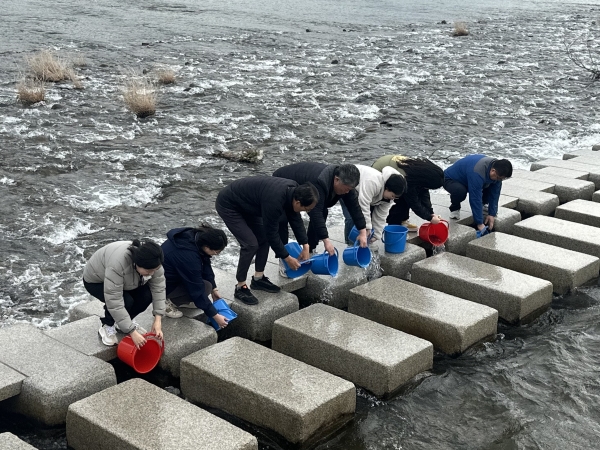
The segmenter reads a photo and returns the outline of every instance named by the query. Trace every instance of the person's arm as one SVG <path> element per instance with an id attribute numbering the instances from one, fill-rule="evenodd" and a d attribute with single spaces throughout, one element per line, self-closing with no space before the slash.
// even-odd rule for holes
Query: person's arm
<path id="1" fill-rule="evenodd" d="M 366 221 L 358 202 L 358 196 L 356 191 L 357 190 L 353 189 L 343 196 L 344 203 L 348 210 L 356 227 L 359 232 L 357 239 L 359 242 L 361 247 L 365 247 L 368 245 L 367 238 L 366 225 Z"/>
<path id="2" fill-rule="evenodd" d="M 357 197 L 359 206 L 365 221 L 365 228 L 370 231 L 373 227 L 371 220 L 371 204 L 374 198 L 379 191 L 379 187 L 375 181 L 371 180 L 365 180 L 360 182 L 360 188 L 357 192 L 359 193 Z"/>
<path id="3" fill-rule="evenodd" d="M 481 176 L 473 172 L 474 173 L 469 174 L 467 179 L 468 183 L 469 201 L 474 222 L 478 227 L 483 224 L 483 205 L 482 201 L 483 191 L 483 187 L 484 181 Z"/>
<path id="4" fill-rule="evenodd" d="M 433 214 L 433 210 L 431 206 L 429 190 L 416 187 L 409 187 L 403 196 L 412 211 L 420 218 L 427 221 L 431 220 Z"/>
<path id="5" fill-rule="evenodd" d="M 152 296 L 153 313 L 154 319 L 151 331 L 157 335 L 160 339 L 163 339 L 162 326 L 162 316 L 164 316 L 166 307 L 166 281 L 164 275 L 164 270 L 161 266 L 148 282 Z"/>
<path id="6" fill-rule="evenodd" d="M 374 239 L 381 239 L 383 229 L 385 225 L 390 210 L 393 205 L 393 201 L 383 201 L 374 207 L 372 214 L 372 225 L 374 232 Z"/>
<path id="7" fill-rule="evenodd" d="M 216 315 L 217 311 L 208 297 L 205 293 L 205 283 L 202 277 L 202 270 L 200 257 L 198 254 L 197 258 L 181 258 L 177 260 L 176 265 L 177 271 L 188 294 L 196 306 L 204 311 L 208 317 L 212 317 Z"/>
<path id="8" fill-rule="evenodd" d="M 488 212 L 489 216 L 497 216 L 499 199 L 501 192 L 502 185 L 502 181 L 498 181 L 490 186 Z"/>
<path id="9" fill-rule="evenodd" d="M 326 225 L 325 216 L 324 212 L 327 207 L 326 204 L 328 196 L 328 192 L 323 190 L 320 185 L 316 185 L 319 195 L 319 199 L 317 203 L 313 209 L 308 213 L 312 226 L 315 230 L 318 240 L 323 240 L 329 238 L 328 231 Z"/>

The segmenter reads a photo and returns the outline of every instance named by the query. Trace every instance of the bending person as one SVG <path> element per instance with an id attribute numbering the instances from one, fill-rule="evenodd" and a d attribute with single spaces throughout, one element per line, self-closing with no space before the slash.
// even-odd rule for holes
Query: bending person
<path id="1" fill-rule="evenodd" d="M 246 284 L 247 274 L 253 258 L 255 257 L 255 273 L 251 280 L 250 288 L 271 292 L 279 292 L 280 288 L 272 283 L 264 274 L 270 246 L 274 251 L 277 258 L 284 259 L 290 268 L 296 270 L 301 266 L 299 261 L 308 259 L 309 253 L 308 240 L 300 212 L 312 210 L 320 198 L 316 187 L 309 183 L 299 185 L 295 181 L 274 177 L 257 176 L 240 179 L 233 182 L 219 192 L 216 202 L 216 210 L 228 228 L 240 244 L 240 253 L 236 275 L 237 283 L 234 296 L 245 304 L 255 305 L 258 301 Z M 279 236 L 279 222 L 282 216 L 289 222 L 296 238 L 303 249 L 298 259 L 292 257 L 287 251 Z"/>
<path id="2" fill-rule="evenodd" d="M 228 320 L 215 309 L 213 302 L 221 298 L 216 285 L 214 272 L 211 265 L 211 257 L 217 255 L 227 246 L 227 238 L 225 232 L 215 228 L 205 223 L 198 228 L 179 228 L 170 230 L 167 234 L 167 239 L 162 245 L 165 258 L 163 264 L 167 295 L 166 310 L 166 317 L 179 318 L 184 314 L 177 307 L 201 308 L 209 318 L 213 318 L 221 328 L 226 327 Z"/>
<path id="3" fill-rule="evenodd" d="M 120 241 L 109 244 L 96 251 L 86 264 L 83 273 L 83 282 L 86 289 L 90 294 L 104 303 L 104 317 L 100 319 L 103 324 L 98 331 L 104 345 L 111 346 L 118 344 L 116 330 L 130 335 L 135 345 L 139 348 L 147 342 L 143 335 L 147 332 L 133 319 L 152 303 L 154 319 L 151 331 L 162 339 L 163 335 L 161 318 L 165 313 L 165 280 L 162 265 L 164 257 L 160 246 L 149 240 L 142 244 L 137 240 L 131 241 Z"/>
<path id="4" fill-rule="evenodd" d="M 381 238 L 383 229 L 385 225 L 389 212 L 393 205 L 393 200 L 400 198 L 406 190 L 406 180 L 397 170 L 391 167 L 383 167 L 382 173 L 371 167 L 356 164 L 360 174 L 360 181 L 356 188 L 358 195 L 358 201 L 366 221 L 366 231 L 370 236 L 371 230 L 375 231 L 371 242 Z M 345 238 L 348 244 L 353 244 L 348 238 L 354 223 L 348 210 L 342 199 L 341 203 L 342 209 L 345 219 Z"/>
<path id="5" fill-rule="evenodd" d="M 358 196 L 355 188 L 360 182 L 360 173 L 355 165 L 350 164 L 334 165 L 312 162 L 301 162 L 279 168 L 273 173 L 273 177 L 281 177 L 301 183 L 311 182 L 317 189 L 319 196 L 317 205 L 308 213 L 310 220 L 307 232 L 309 248 L 312 252 L 318 244 L 319 240 L 322 240 L 326 251 L 331 255 L 335 255 L 335 248 L 329 237 L 326 221 L 330 207 L 334 206 L 339 200 L 343 200 L 355 225 L 359 231 L 358 239 L 361 247 L 367 247 L 366 221 L 358 202 Z M 280 234 L 282 238 L 287 235 L 287 224 L 282 221 L 280 225 L 281 229 Z"/>
<path id="6" fill-rule="evenodd" d="M 475 154 L 460 159 L 444 171 L 445 176 L 444 187 L 450 194 L 451 203 L 450 214 L 450 219 L 460 219 L 461 202 L 469 195 L 469 201 L 474 222 L 480 232 L 487 225 L 491 232 L 493 228 L 498 209 L 498 203 L 501 191 L 502 181 L 512 177 L 512 164 L 506 159 L 497 159 L 480 154 Z M 483 215 L 488 214 L 484 221 Z"/>
<path id="7" fill-rule="evenodd" d="M 440 189 L 444 181 L 444 173 L 442 169 L 428 159 L 407 157 L 400 155 L 386 155 L 376 160 L 372 167 L 380 171 L 387 167 L 395 168 L 401 174 L 405 176 L 407 184 L 406 190 L 402 197 L 396 200 L 388 215 L 387 223 L 395 225 L 403 225 L 410 231 L 418 231 L 418 226 L 409 222 L 410 209 L 420 218 L 435 224 L 440 223 L 441 217 L 434 213 L 430 197 L 429 189 Z"/>

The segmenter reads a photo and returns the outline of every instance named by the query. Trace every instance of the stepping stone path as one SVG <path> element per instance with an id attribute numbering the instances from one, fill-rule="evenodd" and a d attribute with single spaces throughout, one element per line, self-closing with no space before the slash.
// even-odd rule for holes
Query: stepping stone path
<path id="1" fill-rule="evenodd" d="M 594 201 L 580 200 L 575 200 L 571 202 L 563 204 L 556 209 L 555 216 L 556 218 L 591 226 L 600 227 L 600 204 Z"/>

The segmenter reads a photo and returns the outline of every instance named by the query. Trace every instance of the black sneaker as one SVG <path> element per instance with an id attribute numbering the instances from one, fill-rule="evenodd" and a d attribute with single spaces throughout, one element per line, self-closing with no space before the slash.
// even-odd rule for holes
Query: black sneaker
<path id="1" fill-rule="evenodd" d="M 245 286 L 235 288 L 234 297 L 239 300 L 245 304 L 250 305 L 254 305 L 258 304 L 258 299 L 254 296 L 246 284 Z"/>
<path id="2" fill-rule="evenodd" d="M 272 293 L 278 293 L 281 289 L 280 287 L 272 283 L 267 277 L 263 275 L 261 279 L 256 280 L 252 277 L 250 286 L 252 289 L 261 290 Z"/>

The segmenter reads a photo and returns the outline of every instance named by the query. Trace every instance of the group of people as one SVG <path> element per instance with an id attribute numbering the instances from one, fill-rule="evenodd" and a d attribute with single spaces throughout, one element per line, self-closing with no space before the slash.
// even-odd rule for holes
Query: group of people
<path id="1" fill-rule="evenodd" d="M 478 229 L 493 229 L 502 182 L 513 174 L 510 161 L 479 155 L 471 155 L 459 160 L 444 171 L 428 159 L 388 155 L 380 158 L 371 166 L 348 164 L 337 165 L 314 162 L 301 162 L 279 168 L 270 176 L 253 176 L 234 181 L 220 191 L 216 200 L 216 211 L 241 247 L 236 274 L 235 298 L 249 306 L 259 303 L 252 290 L 260 290 L 274 293 L 281 289 L 264 275 L 270 247 L 281 261 L 293 270 L 298 269 L 322 241 L 327 253 L 334 256 L 335 250 L 326 225 L 329 209 L 340 201 L 345 220 L 345 236 L 354 226 L 358 231 L 357 244 L 363 247 L 380 238 L 385 223 L 405 226 L 412 232 L 418 228 L 409 222 L 410 209 L 423 220 L 438 224 L 442 217 L 434 213 L 429 191 L 443 187 L 451 194 L 450 219 L 459 219 L 461 204 L 468 194 L 474 221 Z M 183 315 L 179 308 L 200 308 L 222 328 L 227 327 L 227 319 L 218 313 L 212 303 L 220 298 L 211 264 L 211 257 L 217 255 L 227 246 L 227 237 L 223 230 L 204 224 L 196 228 L 179 228 L 170 230 L 164 243 L 121 241 L 108 244 L 95 252 L 85 266 L 83 277 L 84 286 L 90 294 L 104 303 L 104 316 L 99 334 L 105 345 L 117 345 L 117 331 L 129 334 L 137 347 L 144 346 L 146 331 L 133 319 L 151 304 L 154 318 L 151 331 L 162 338 L 162 316 L 177 318 Z M 290 227 L 302 251 L 296 259 L 286 249 Z M 255 270 L 248 287 L 247 275 L 253 260 Z M 300 214 L 305 211 L 310 220 L 307 230 Z"/>

